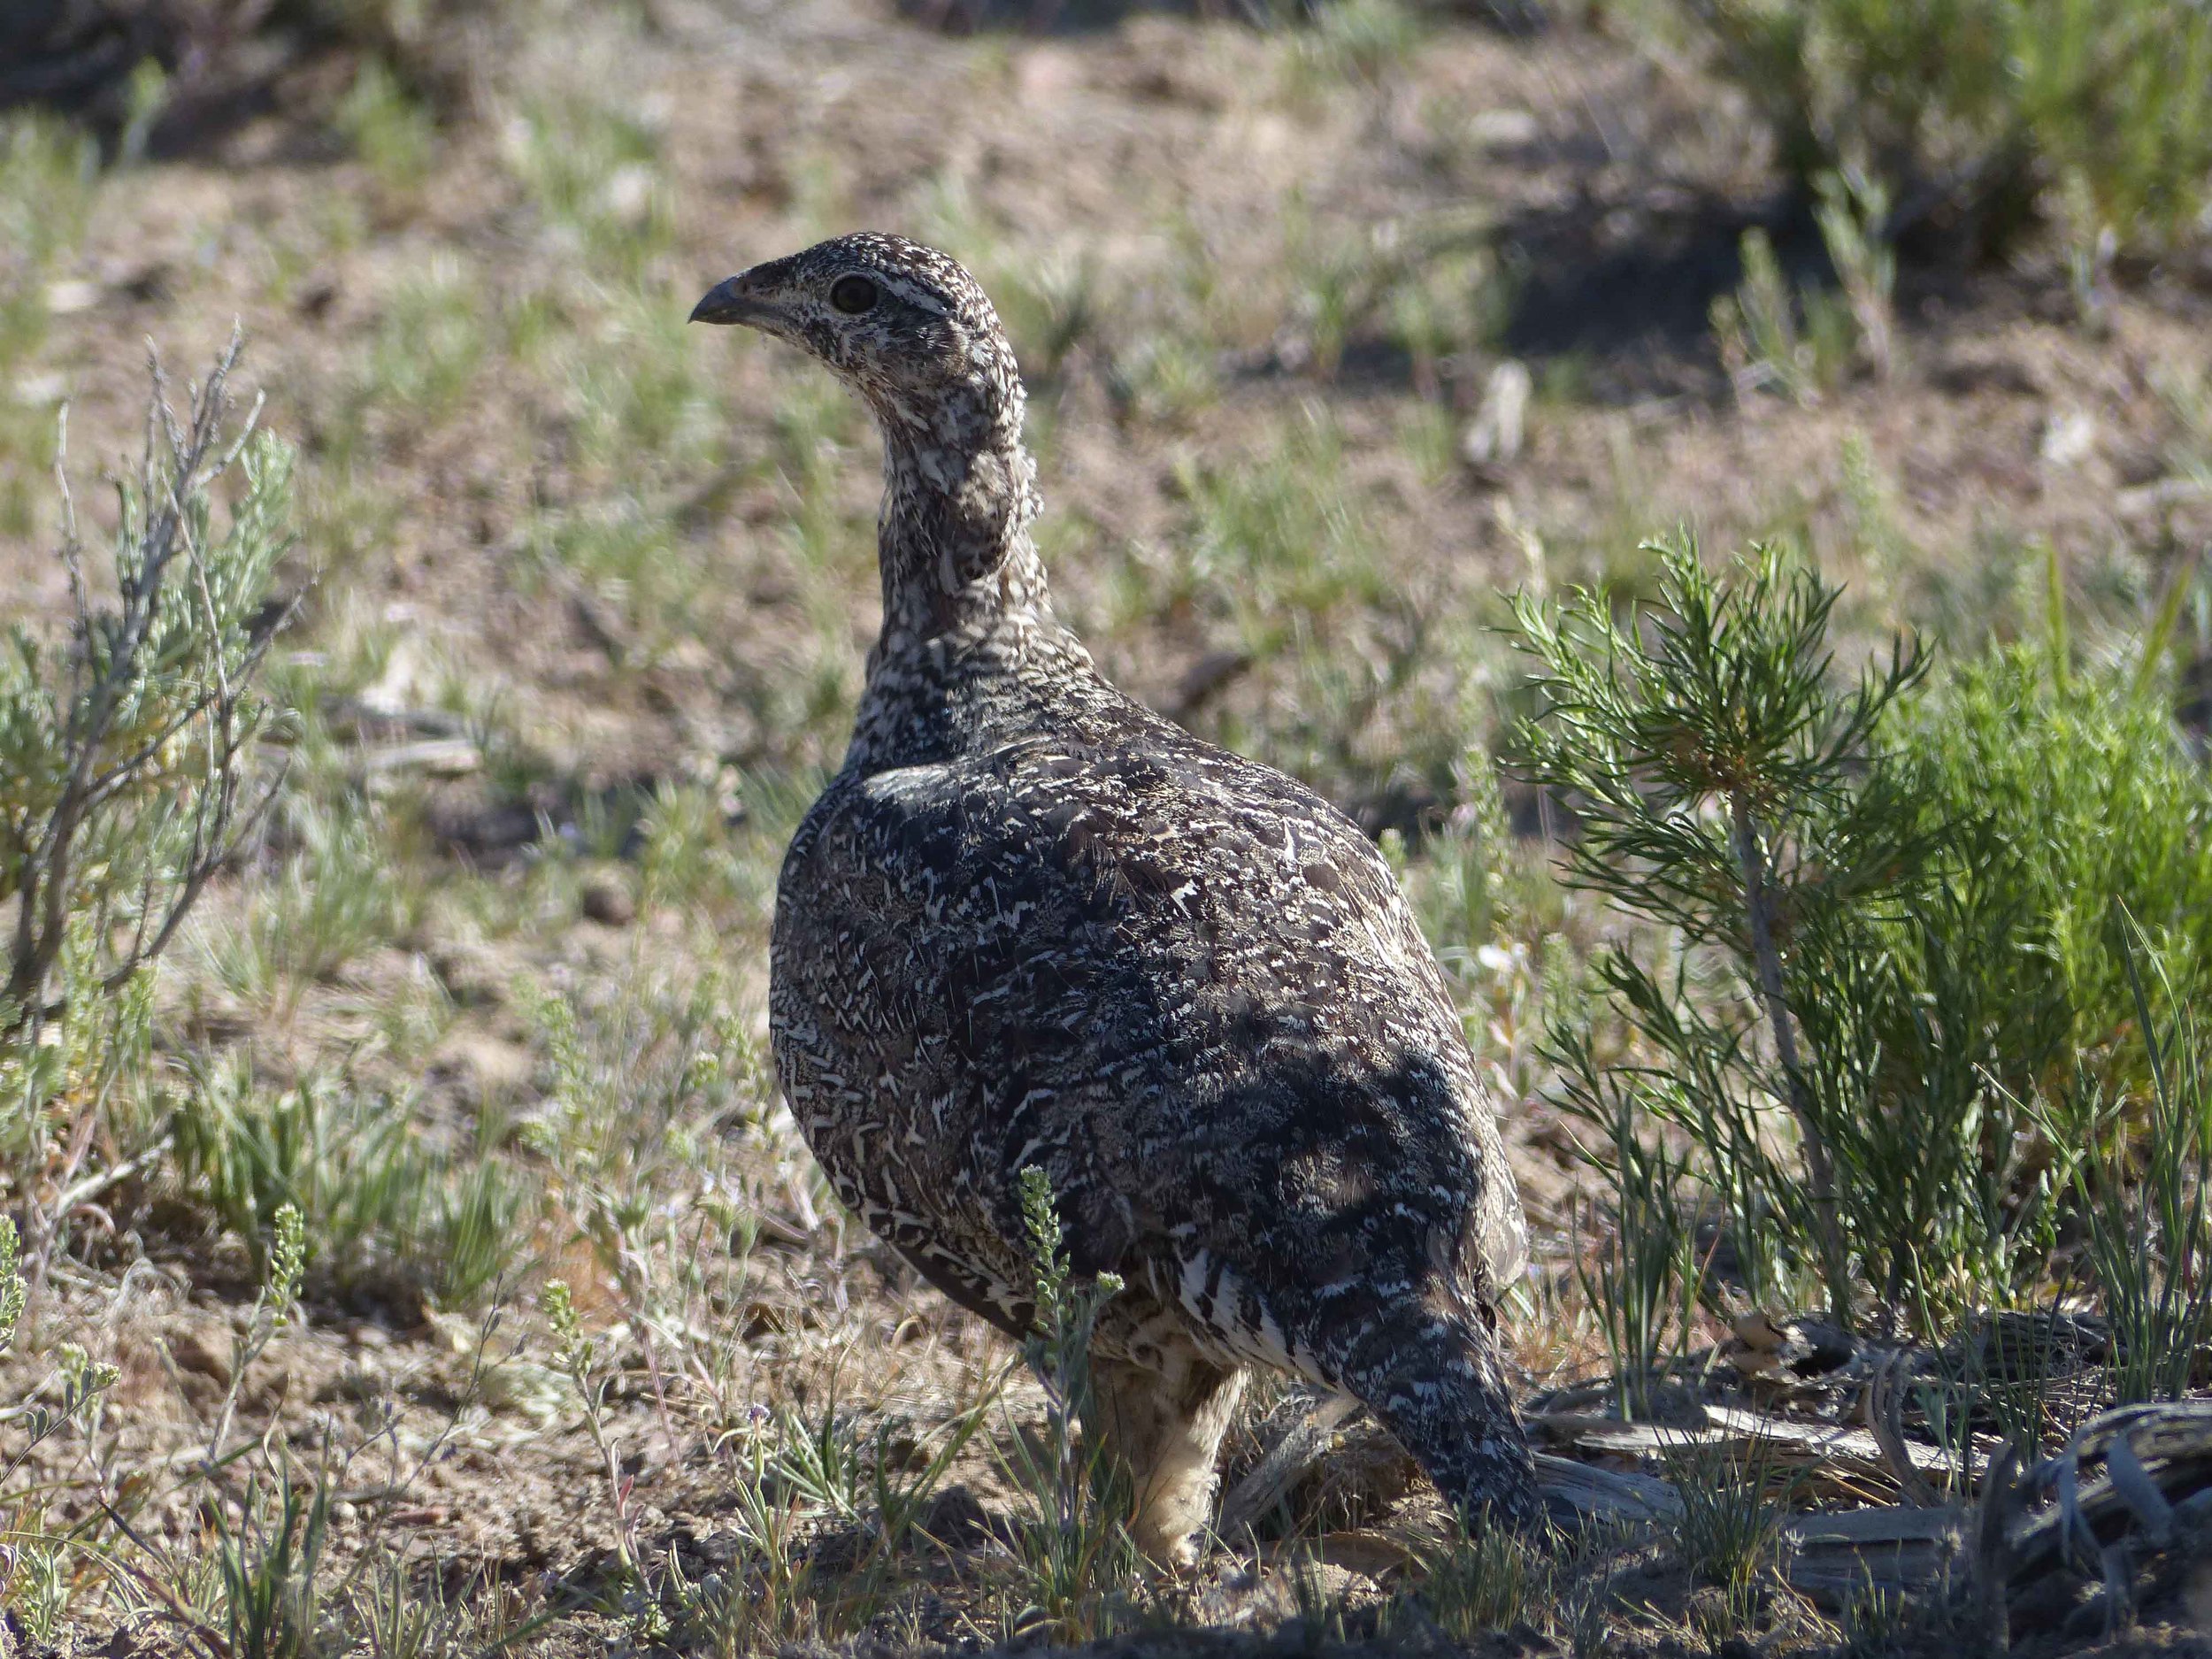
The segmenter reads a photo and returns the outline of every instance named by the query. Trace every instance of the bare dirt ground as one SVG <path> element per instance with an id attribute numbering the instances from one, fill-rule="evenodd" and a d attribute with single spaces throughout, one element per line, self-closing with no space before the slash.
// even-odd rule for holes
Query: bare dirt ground
<path id="1" fill-rule="evenodd" d="M 1001 1443 L 1041 1406 L 1004 1343 L 910 1277 L 832 1206 L 759 1071 L 765 928 L 780 840 L 839 748 L 874 622 L 872 437 L 810 370 L 775 345 L 682 327 L 691 300 L 725 273 L 844 227 L 895 228 L 951 248 L 998 292 L 1031 375 L 1055 588 L 1110 674 L 1197 730 L 1306 775 L 1371 828 L 1422 839 L 1461 804 L 1454 770 L 1495 736 L 1516 671 L 1492 632 L 1513 588 L 1647 579 L 1637 540 L 1687 524 L 1711 547 L 1795 534 L 1844 579 L 1855 640 L 1909 624 L 1962 644 L 2037 626 L 2048 556 L 2086 615 L 2139 620 L 2212 534 L 2212 263 L 2124 272 L 2087 327 L 2055 250 L 1999 269 L 1907 259 L 1893 377 L 1855 376 L 1811 405 L 1731 391 L 1706 326 L 1748 224 L 1809 261 L 1818 241 L 1784 205 L 1750 116 L 1684 46 L 1620 13 L 1518 33 L 1447 14 L 1383 43 L 1167 12 L 1070 9 L 1053 27 L 936 26 L 872 0 L 664 0 L 644 9 L 528 7 L 480 22 L 457 94 L 410 160 L 414 104 L 342 117 L 359 66 L 342 56 L 303 58 L 259 111 L 100 176 L 78 242 L 44 271 L 45 334 L 14 368 L 0 610 L 36 621 L 61 607 L 45 418 L 64 397 L 79 492 L 137 436 L 148 340 L 179 376 L 203 365 L 240 319 L 269 426 L 299 443 L 302 618 L 279 651 L 310 803 L 212 896 L 161 982 L 160 1056 L 140 1145 L 210 1068 L 237 1067 L 257 1099 L 335 1098 L 314 1158 L 342 1190 L 390 1124 L 453 1169 L 493 1154 L 517 1192 L 481 1281 L 451 1294 L 441 1242 L 326 1250 L 296 1319 L 238 1372 L 258 1275 L 199 1178 L 154 1157 L 85 1196 L 0 1386 L 20 1400 L 70 1341 L 121 1370 L 94 1416 L 40 1445 L 7 1493 L 134 1564 L 77 1558 L 50 1637 L 15 1623 L 0 1651 L 152 1654 L 189 1645 L 229 1512 L 275 1449 L 326 1474 L 332 1559 L 439 1611 L 439 1651 L 975 1646 L 1094 1632 L 1032 1617 L 1005 1585 L 1016 1493 Z M 1280 1535 L 1226 1550 L 1126 1616 L 1103 1652 L 1467 1645 L 1386 1617 L 1429 1502 L 1400 1463 L 1375 1448 L 1322 1514 L 1307 1567 Z M 1541 1246 L 1509 1333 L 1533 1392 L 1602 1368 L 1571 1274 L 1577 1170 L 1532 1046 L 1538 956 L 1552 933 L 1587 945 L 1608 924 L 1532 874 L 1492 937 L 1453 936 L 1448 872 L 1416 849 L 1409 878 L 1454 956 Z M 778 1417 L 846 1425 L 910 1472 L 967 1411 L 987 1425 L 926 1503 L 892 1594 L 841 1619 L 871 1535 L 861 1514 L 794 1501 L 793 1582 L 716 1633 L 641 1613 L 624 1564 L 742 1578 L 749 1524 L 736 1495 Z M 1674 1653 L 1705 1644 L 1695 1586 L 1629 1543 L 1590 1570 L 1615 1592 L 1601 1647 Z M 1840 1612 L 1775 1601 L 1713 1651 L 1831 1649 L 1856 1628 Z M 539 1312 L 549 1276 L 575 1286 L 604 1407 L 589 1424 Z M 1531 372 L 1524 444 L 1472 465 L 1461 442 L 1504 364 Z M 2182 1586 L 2130 1637 L 2051 1633 L 2030 1651 L 2199 1651 Z M 1932 1651 L 1961 1632 L 1866 1622 L 1856 1640 Z M 1515 1654 L 1576 1645 L 1526 1623 L 1475 1645 Z M 342 877 L 369 880 L 368 922 L 331 919 Z M 333 822 L 366 826 L 335 856 L 314 853 Z"/>

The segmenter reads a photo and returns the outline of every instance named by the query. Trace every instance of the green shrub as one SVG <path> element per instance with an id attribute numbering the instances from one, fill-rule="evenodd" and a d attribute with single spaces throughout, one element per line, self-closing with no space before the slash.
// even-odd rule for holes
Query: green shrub
<path id="1" fill-rule="evenodd" d="M 291 1018 L 309 986 L 333 979 L 366 950 L 402 934 L 411 921 L 415 898 L 393 871 L 373 807 L 344 801 L 326 811 L 296 792 L 288 795 L 280 817 L 294 847 L 270 879 L 257 885 L 249 911 L 236 925 L 211 931 L 207 949 L 210 964 L 227 989 L 246 1005 L 283 1021 Z"/>
<path id="2" fill-rule="evenodd" d="M 1817 214 L 1824 245 L 1840 283 L 1840 295 L 1814 283 L 1801 284 L 1793 294 L 1765 232 L 1755 227 L 1744 233 L 1740 248 L 1744 278 L 1734 293 L 1716 298 L 1710 314 L 1723 363 L 1740 396 L 1764 386 L 1809 406 L 1839 385 L 1854 365 L 1862 361 L 1878 378 L 1886 378 L 1895 364 L 1891 307 L 1895 256 L 1887 241 L 1888 193 L 1882 185 L 1855 173 L 1823 173 L 1815 182 L 1822 200 Z"/>
<path id="3" fill-rule="evenodd" d="M 1498 1528 L 1484 1528 L 1472 1535 L 1455 1530 L 1441 1545 L 1425 1552 L 1419 1599 L 1434 1624 L 1456 1643 L 1475 1647 L 1488 1633 L 1509 1630 L 1527 1622 L 1532 1615 L 1541 1620 L 1555 1594 L 1554 1564 L 1546 1553 L 1513 1533 Z"/>
<path id="4" fill-rule="evenodd" d="M 1081 1642 L 1113 1633 L 1116 1598 L 1136 1574 L 1139 1556 L 1119 1517 L 1129 1514 L 1133 1494 L 1125 1473 L 1102 1439 L 1091 1367 L 1092 1337 L 1102 1307 L 1124 1288 L 1118 1275 L 1102 1272 L 1087 1285 L 1074 1278 L 1048 1176 L 1041 1166 L 1029 1166 L 1020 1173 L 1021 1202 L 1035 1268 L 1033 1327 L 1022 1349 L 1046 1396 L 1044 1420 L 1035 1442 L 1018 1432 L 1010 1437 L 1004 1472 L 1019 1494 L 1014 1536 L 1024 1605 L 1009 1609 L 1008 1632 Z"/>
<path id="5" fill-rule="evenodd" d="M 0 122 L 0 369 L 12 373 L 42 340 L 47 321 L 46 284 L 58 265 L 75 247 L 84 233 L 97 173 L 97 151 L 92 142 L 55 121 L 18 114 Z"/>
<path id="6" fill-rule="evenodd" d="M 1947 828 L 1958 911 L 1951 931 L 2004 938 L 2011 960 L 1997 1008 L 2006 1035 L 1991 1057 L 1995 1077 L 2015 1094 L 2058 1094 L 2070 1087 L 2077 1058 L 2131 1091 L 2150 1081 L 2130 971 L 2130 917 L 2143 928 L 2150 950 L 2185 1007 L 2212 990 L 2212 785 L 2172 718 L 2163 682 L 2130 664 L 2067 668 L 2059 656 L 2062 642 L 1993 649 L 1951 671 L 1898 725 L 1898 757 L 1932 828 Z"/>
<path id="7" fill-rule="evenodd" d="M 2169 0 L 1684 0 L 1720 45 L 1723 66 L 1741 85 L 1773 129 L 1784 165 L 1807 182 L 1822 171 L 1857 165 L 1891 184 L 1900 204 L 1946 200 L 1979 211 L 1999 236 L 2017 225 L 2046 187 L 2064 186 L 2084 196 L 2099 227 L 2110 227 L 2124 242 L 2156 245 L 2189 228 L 2206 204 L 2212 173 L 2212 11 Z"/>
<path id="8" fill-rule="evenodd" d="M 257 1083 L 242 1056 L 203 1068 L 183 1094 L 172 1121 L 178 1177 L 188 1201 L 204 1206 L 220 1227 L 262 1257 L 280 1211 L 293 1208 L 304 1222 L 308 1263 L 321 1284 L 348 1293 L 397 1279 L 428 1291 L 447 1305 L 470 1303 L 510 1273 L 531 1243 L 530 1192 L 522 1176 L 497 1153 L 501 1127 L 495 1119 L 480 1128 L 474 1145 L 447 1150 L 426 1143 L 411 1101 L 360 1090 L 340 1078 L 314 1074 L 293 1088 L 276 1092 Z"/>
<path id="9" fill-rule="evenodd" d="M 1520 643 L 1539 660 L 1543 715 L 1521 725 L 1517 749 L 1536 781 L 1565 793 L 1582 818 L 1568 878 L 1678 934 L 1677 963 L 1655 972 L 1618 946 L 1598 966 L 1632 1025 L 1665 1060 L 1656 1066 L 1600 1067 L 1586 1044 L 1563 1044 L 1571 1109 L 1601 1126 L 1622 1122 L 1630 1096 L 1686 1127 L 1707 1154 L 1757 1294 L 1776 1239 L 1808 1247 L 1838 1317 L 1851 1317 L 1850 1244 L 1878 1196 L 1853 1188 L 1855 1163 L 1839 1147 L 1865 1120 L 1855 1102 L 1837 1098 L 1829 1047 L 1800 1041 L 1799 1025 L 1827 1005 L 1802 982 L 1809 943 L 1834 941 L 1916 856 L 1912 823 L 1872 748 L 1882 715 L 1922 671 L 1917 658 L 1901 652 L 1850 691 L 1832 687 L 1825 631 L 1837 594 L 1769 549 L 1755 549 L 1732 588 L 1715 581 L 1687 541 L 1655 549 L 1663 565 L 1658 606 L 1621 622 L 1602 596 L 1581 591 L 1563 609 L 1516 601 Z M 1794 1124 L 1794 1147 L 1782 1156 L 1767 1121 L 1778 1106 Z M 1689 975 L 1704 968 L 1707 995 L 1694 995 Z"/>
<path id="10" fill-rule="evenodd" d="M 336 124 L 381 187 L 396 193 L 419 186 L 429 172 L 435 138 L 435 119 L 430 109 L 414 96 L 380 57 L 365 57 L 336 111 Z"/>
<path id="11" fill-rule="evenodd" d="M 0 903 L 10 922 L 0 963 L 0 1188 L 24 1205 L 35 1284 L 78 1198 L 95 1125 L 107 1148 L 131 1139 L 121 1110 L 139 1099 L 150 1048 L 150 969 L 211 879 L 255 827 L 274 787 L 257 772 L 254 744 L 278 712 L 256 690 L 259 667 L 283 608 L 270 601 L 277 562 L 287 548 L 291 452 L 269 434 L 229 429 L 227 384 L 239 349 L 234 341 L 180 420 L 166 403 L 166 385 L 156 371 L 146 450 L 134 476 L 119 486 L 119 518 L 109 560 L 88 557 L 65 492 L 61 551 L 73 600 L 54 639 L 19 623 L 0 647 Z M 219 526 L 210 502 L 234 470 L 243 477 Z"/>
<path id="12" fill-rule="evenodd" d="M 1767 549 L 1717 579 L 1686 543 L 1663 549 L 1659 603 L 1624 619 L 1586 592 L 1557 609 L 1517 602 L 1521 641 L 1539 660 L 1543 712 L 1518 734 L 1524 764 L 1580 815 L 1568 878 L 1667 932 L 1614 948 L 1596 966 L 1627 1037 L 1624 1061 L 1609 1064 L 1587 1030 L 1556 1033 L 1564 1105 L 1609 1141 L 1617 1219 L 1639 1240 L 1638 1272 L 1599 1271 L 1593 1287 L 1626 1359 L 1654 1363 L 1671 1299 L 1663 1287 L 1679 1225 L 1638 1221 L 1716 1209 L 1749 1298 L 1769 1307 L 1817 1281 L 1836 1317 L 1938 1331 L 1965 1309 L 2027 1300 L 2047 1289 L 2061 1220 L 2085 1202 L 2076 1175 L 2092 1146 L 2085 1117 L 2048 1108 L 2083 1087 L 2117 1104 L 2098 1113 L 2100 1168 L 2133 1174 L 2144 1155 L 2145 1102 L 2162 1087 L 2131 971 L 2129 915 L 2183 1006 L 2212 975 L 2212 786 L 2185 749 L 2154 675 L 2124 668 L 2068 670 L 2062 645 L 1994 651 L 1933 679 L 1908 648 L 1845 683 L 1833 674 L 1826 631 L 1837 590 Z M 1688 1163 L 1671 1168 L 1648 1141 L 1654 1118 L 1686 1136 Z"/>
<path id="13" fill-rule="evenodd" d="M 233 345 L 181 426 L 166 409 L 135 483 L 123 487 L 111 568 L 118 602 L 106 605 L 88 584 L 73 511 L 65 499 L 62 557 L 70 569 L 74 609 L 61 650 L 18 624 L 0 660 L 0 897 L 17 900 L 16 926 L 4 988 L 9 1029 L 41 1019 L 80 912 L 104 922 L 93 949 L 98 984 L 113 990 L 165 947 L 205 882 L 259 810 L 246 764 L 273 711 L 251 688 L 270 635 L 265 614 L 278 560 L 288 549 L 291 451 L 265 432 L 229 438 L 223 429 Z M 219 534 L 211 521 L 211 491 L 234 461 L 244 472 L 244 493 Z"/>
<path id="14" fill-rule="evenodd" d="M 2208 1210 L 2208 1186 L 2212 1186 L 2212 1060 L 2193 1012 L 2164 972 L 2155 974 L 2164 1016 L 2154 1011 L 2137 965 L 2147 951 L 2131 948 L 2128 966 L 2149 1073 L 2147 1087 L 2133 1093 L 2111 1090 L 2084 1075 L 2061 1111 L 2046 1119 L 2053 1141 L 2083 1148 L 2075 1172 L 2088 1263 L 2113 1337 L 2113 1391 L 2120 1403 L 2180 1398 L 2200 1379 L 2212 1340 L 2212 1211 Z"/>
<path id="15" fill-rule="evenodd" d="M 52 458 L 56 383 L 35 370 L 50 326 L 49 284 L 62 273 L 84 234 L 98 180 L 96 145 L 58 122 L 27 114 L 0 115 L 0 536 L 28 537 L 34 533 L 34 509 Z"/>

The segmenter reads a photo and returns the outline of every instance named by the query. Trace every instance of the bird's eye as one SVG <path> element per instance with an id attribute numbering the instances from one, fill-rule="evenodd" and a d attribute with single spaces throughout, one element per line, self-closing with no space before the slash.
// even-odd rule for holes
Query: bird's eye
<path id="1" fill-rule="evenodd" d="M 878 286 L 865 276 L 846 275 L 837 280 L 829 291 L 830 303 L 840 311 L 849 315 L 865 313 L 876 304 L 879 296 Z"/>

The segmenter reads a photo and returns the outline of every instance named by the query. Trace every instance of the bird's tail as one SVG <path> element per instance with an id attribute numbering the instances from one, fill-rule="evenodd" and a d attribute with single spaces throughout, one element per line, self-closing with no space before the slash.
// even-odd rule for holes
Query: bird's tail
<path id="1" fill-rule="evenodd" d="M 1363 1319 L 1347 1322 L 1316 1346 L 1340 1387 L 1361 1401 L 1417 1461 L 1471 1529 L 1497 1525 L 1522 1533 L 1540 1531 L 1547 1522 L 1532 1458 L 1504 1372 L 1494 1334 L 1479 1312 L 1444 1315 L 1427 1309 L 1409 1309 L 1395 1317 L 1371 1310 Z"/>

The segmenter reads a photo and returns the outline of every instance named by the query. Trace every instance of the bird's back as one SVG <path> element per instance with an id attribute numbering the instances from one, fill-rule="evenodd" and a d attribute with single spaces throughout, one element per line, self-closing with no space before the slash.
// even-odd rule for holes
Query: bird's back
<path id="1" fill-rule="evenodd" d="M 1028 1282 L 1015 1182 L 1030 1163 L 1048 1170 L 1083 1265 L 1148 1281 L 1263 1357 L 1287 1363 L 1252 1263 L 1284 1263 L 1278 1297 L 1380 1257 L 1446 1254 L 1471 1302 L 1520 1270 L 1520 1214 L 1497 1152 L 1494 1122 L 1440 975 L 1386 863 L 1348 821 L 1294 780 L 1199 741 L 1090 677 L 1065 696 L 1029 695 L 951 753 L 941 731 L 914 745 L 920 760 L 878 751 L 836 779 L 794 840 L 780 892 L 774 965 L 777 1049 L 787 1096 L 849 1202 L 954 1294 L 1004 1322 L 1019 1322 Z"/>

